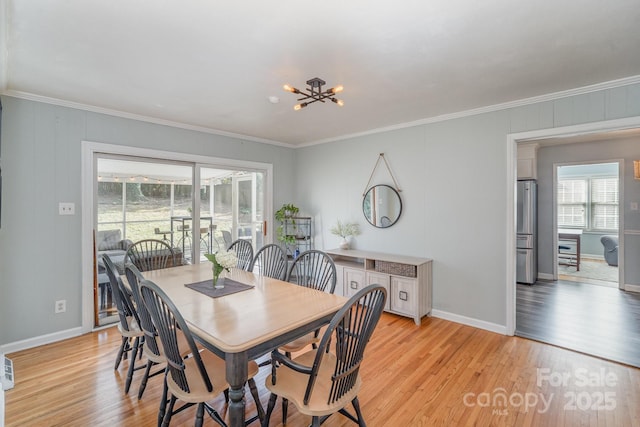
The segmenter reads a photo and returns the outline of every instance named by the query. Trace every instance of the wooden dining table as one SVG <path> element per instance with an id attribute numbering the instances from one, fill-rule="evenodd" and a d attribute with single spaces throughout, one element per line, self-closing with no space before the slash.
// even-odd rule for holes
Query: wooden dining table
<path id="1" fill-rule="evenodd" d="M 226 378 L 229 385 L 229 424 L 234 427 L 244 426 L 245 412 L 244 386 L 248 378 L 247 363 L 269 352 L 330 322 L 331 318 L 348 300 L 344 297 L 319 291 L 238 269 L 232 269 L 227 277 L 238 282 L 251 285 L 250 289 L 215 298 L 208 296 L 184 285 L 212 279 L 212 270 L 210 262 L 143 272 L 145 278 L 152 281 L 165 291 L 185 319 L 195 337 L 204 347 L 225 359 L 226 367 Z"/>

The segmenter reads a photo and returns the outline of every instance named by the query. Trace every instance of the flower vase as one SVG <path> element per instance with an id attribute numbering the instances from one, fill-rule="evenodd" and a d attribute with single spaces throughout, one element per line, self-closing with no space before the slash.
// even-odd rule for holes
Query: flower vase
<path id="1" fill-rule="evenodd" d="M 225 284 L 225 278 L 224 269 L 218 271 L 217 272 L 215 267 L 213 270 L 213 287 L 216 289 L 220 289 L 224 288 Z"/>
<path id="2" fill-rule="evenodd" d="M 339 248 L 342 249 L 346 250 L 349 249 L 349 242 L 346 237 L 342 239 L 339 245 Z"/>

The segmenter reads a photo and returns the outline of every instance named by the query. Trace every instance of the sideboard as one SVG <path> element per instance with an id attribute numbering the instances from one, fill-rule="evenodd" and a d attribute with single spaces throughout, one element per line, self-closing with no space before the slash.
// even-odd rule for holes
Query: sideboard
<path id="1" fill-rule="evenodd" d="M 422 316 L 430 314 L 432 306 L 432 259 L 349 249 L 333 249 L 324 251 L 331 256 L 336 266 L 337 276 L 336 293 L 349 297 L 361 289 L 371 284 L 378 284 L 384 286 L 387 291 L 387 299 L 385 307 L 385 311 L 413 318 L 416 325 L 420 325 Z"/>

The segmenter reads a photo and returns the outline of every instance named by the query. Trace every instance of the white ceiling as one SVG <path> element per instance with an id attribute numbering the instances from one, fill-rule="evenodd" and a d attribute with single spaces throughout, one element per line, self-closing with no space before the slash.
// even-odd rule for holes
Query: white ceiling
<path id="1" fill-rule="evenodd" d="M 255 138 L 295 145 L 324 141 L 439 116 L 640 75 L 640 5 L 637 0 L 438 0 L 368 1 L 252 0 L 235 1 L 115 0 L 0 0 L 2 24 L 0 39 L 6 55 L 0 70 L 0 90 L 6 94 L 73 103 Z M 315 103 L 300 111 L 292 111 L 297 97 L 282 90 L 284 82 L 303 89 L 308 78 L 321 77 L 329 87 L 344 84 L 344 108 L 331 103 Z M 279 104 L 270 104 L 268 96 L 279 96 Z"/>

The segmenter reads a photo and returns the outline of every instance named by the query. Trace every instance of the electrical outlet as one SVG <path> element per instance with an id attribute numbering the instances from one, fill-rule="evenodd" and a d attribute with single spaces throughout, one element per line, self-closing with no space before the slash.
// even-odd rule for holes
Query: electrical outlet
<path id="1" fill-rule="evenodd" d="M 55 302 L 55 312 L 56 314 L 66 312 L 66 300 L 59 300 Z"/>
<path id="2" fill-rule="evenodd" d="M 71 202 L 60 202 L 59 205 L 59 215 L 74 215 L 75 213 L 75 204 Z"/>

